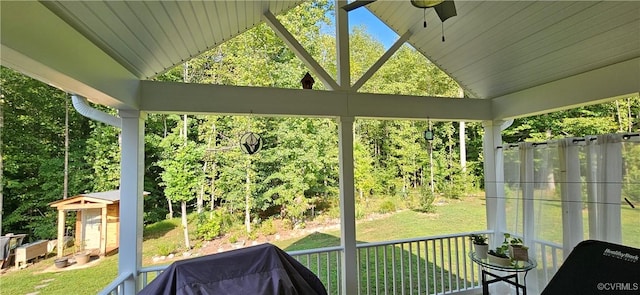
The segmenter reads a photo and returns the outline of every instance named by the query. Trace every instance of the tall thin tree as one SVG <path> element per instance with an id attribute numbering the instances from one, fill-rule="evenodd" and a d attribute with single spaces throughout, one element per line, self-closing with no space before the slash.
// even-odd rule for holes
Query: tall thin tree
<path id="1" fill-rule="evenodd" d="M 2 136 L 4 125 L 3 109 L 4 99 L 4 95 L 0 93 L 0 235 L 2 235 L 3 205 L 3 155 L 2 151 L 3 143 Z"/>
<path id="2" fill-rule="evenodd" d="M 65 139 L 64 148 L 64 165 L 63 188 L 63 199 L 66 199 L 68 196 L 68 189 L 69 161 L 69 114 L 68 99 L 65 99 L 65 124 L 64 135 Z"/>

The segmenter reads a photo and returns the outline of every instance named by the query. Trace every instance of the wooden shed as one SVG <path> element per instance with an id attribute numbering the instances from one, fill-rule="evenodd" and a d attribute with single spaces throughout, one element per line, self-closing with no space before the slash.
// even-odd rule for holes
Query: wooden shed
<path id="1" fill-rule="evenodd" d="M 101 257 L 119 248 L 119 226 L 120 218 L 119 214 L 120 190 L 114 190 L 110 191 L 82 194 L 50 203 L 50 206 L 58 209 L 58 234 L 57 257 L 63 257 L 63 242 L 65 231 L 65 224 L 66 212 L 71 211 L 76 211 L 75 236 L 74 238 L 76 245 L 83 245 L 85 250 L 91 250 L 95 253 L 97 251 Z"/>

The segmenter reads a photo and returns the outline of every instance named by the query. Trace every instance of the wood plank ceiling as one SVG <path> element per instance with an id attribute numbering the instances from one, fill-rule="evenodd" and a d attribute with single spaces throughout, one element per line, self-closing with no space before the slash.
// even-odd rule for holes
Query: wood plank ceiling
<path id="1" fill-rule="evenodd" d="M 588 103 L 619 95 L 639 92 L 640 82 L 640 1 L 455 1 L 458 16 L 448 19 L 442 26 L 433 9 L 422 10 L 412 6 L 409 1 L 393 1 L 379 0 L 357 9 L 367 9 L 401 36 L 410 32 L 409 43 L 458 82 L 470 98 L 490 99 L 493 117 L 511 117 Z M 2 16 L 2 62 L 44 81 L 90 97 L 97 98 L 97 102 L 115 107 L 134 108 L 155 103 L 141 94 L 141 80 L 147 80 L 206 51 L 263 22 L 266 10 L 277 15 L 299 5 L 301 1 L 276 0 L 254 1 L 167 1 L 58 1 L 26 2 L 0 1 Z M 77 58 L 65 52 L 65 47 L 76 45 Z M 305 94 L 312 100 L 322 100 L 322 96 Z M 546 102 L 535 105 L 529 102 L 531 98 Z M 428 28 L 421 27 L 425 11 Z M 287 93 L 274 93 L 275 101 Z M 379 96 L 377 100 L 403 98 Z M 326 115 L 343 113 L 338 109 Z M 444 30 L 446 42 L 440 41 Z M 336 97 L 346 93 L 335 92 Z"/>

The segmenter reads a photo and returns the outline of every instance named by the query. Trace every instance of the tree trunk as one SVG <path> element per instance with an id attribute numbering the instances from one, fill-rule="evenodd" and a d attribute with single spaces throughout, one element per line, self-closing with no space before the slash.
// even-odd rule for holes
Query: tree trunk
<path id="1" fill-rule="evenodd" d="M 633 116 L 631 108 L 632 101 L 631 103 L 631 98 L 628 98 L 626 99 L 627 103 L 627 123 L 628 129 L 627 127 L 627 132 L 632 132 L 633 124 Z"/>
<path id="2" fill-rule="evenodd" d="M 216 158 L 212 157 L 211 185 L 210 189 L 211 193 L 210 207 L 210 211 L 214 211 L 216 197 L 215 194 L 215 180 L 217 172 L 217 167 Z M 216 123 L 212 124 L 212 134 L 217 137 L 216 130 Z M 213 145 L 213 153 L 215 153 L 215 149 L 217 146 L 217 140 L 214 140 Z"/>
<path id="3" fill-rule="evenodd" d="M 250 214 L 250 166 L 251 162 L 250 155 L 247 155 L 248 159 L 248 161 L 246 173 L 246 182 L 245 203 L 245 222 L 247 234 L 251 232 L 251 228 L 250 221 L 251 223 Z"/>
<path id="4" fill-rule="evenodd" d="M 2 234 L 2 227 L 3 213 L 2 215 L 3 209 L 3 158 L 2 147 L 3 145 L 2 134 L 4 126 L 3 125 L 3 118 L 4 120 L 3 113 L 4 95 L 0 94 L 0 237 Z"/>
<path id="5" fill-rule="evenodd" d="M 615 101 L 616 109 L 616 115 L 618 123 L 618 129 L 619 131 L 623 131 L 625 129 L 622 122 L 622 116 L 620 110 L 619 101 L 617 100 Z"/>
<path id="6" fill-rule="evenodd" d="M 65 99 L 65 127 L 64 134 L 65 138 L 64 153 L 64 166 L 63 189 L 63 199 L 66 199 L 68 196 L 68 177 L 69 171 L 68 173 L 69 155 L 69 116 L 68 99 Z"/>
<path id="7" fill-rule="evenodd" d="M 202 213 L 204 205 L 205 184 L 206 181 L 201 184 L 199 195 L 197 197 L 197 214 Z M 211 133 L 208 137 L 207 144 L 207 148 L 206 146 L 207 151 L 210 150 L 211 146 L 212 135 Z M 208 165 L 209 160 L 206 160 L 203 165 L 203 175 L 207 176 L 206 175 L 206 173 Z M 215 133 L 215 123 L 213 129 Z"/>
<path id="8" fill-rule="evenodd" d="M 181 218 L 184 236 L 185 244 L 186 249 L 191 249 L 190 244 L 188 230 L 187 216 L 186 203 L 187 202 L 183 201 L 181 203 L 181 214 L 182 214 Z"/>
<path id="9" fill-rule="evenodd" d="M 173 214 L 172 201 L 168 198 L 166 198 L 168 205 L 168 212 L 169 210 L 168 218 L 171 219 L 173 218 Z M 163 115 L 163 123 L 164 127 L 163 134 L 163 138 L 165 138 L 167 137 L 168 127 L 167 129 L 166 115 Z"/>
<path id="10" fill-rule="evenodd" d="M 459 129 L 460 153 L 460 164 L 462 172 L 466 172 L 466 131 L 465 122 L 460 120 Z"/>
<path id="11" fill-rule="evenodd" d="M 166 198 L 168 205 L 169 212 L 168 217 L 170 219 L 172 219 L 174 215 L 173 214 L 172 201 L 168 198 Z"/>
<path id="12" fill-rule="evenodd" d="M 461 170 L 462 172 L 466 172 L 466 129 L 465 122 L 460 120 L 459 125 L 459 131 L 460 153 L 460 164 Z M 459 96 L 464 99 L 464 90 L 461 88 L 459 88 Z"/>

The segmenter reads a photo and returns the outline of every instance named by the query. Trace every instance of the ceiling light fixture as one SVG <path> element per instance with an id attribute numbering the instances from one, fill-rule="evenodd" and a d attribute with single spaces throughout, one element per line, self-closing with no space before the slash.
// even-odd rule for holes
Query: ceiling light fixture
<path id="1" fill-rule="evenodd" d="M 453 0 L 410 0 L 411 4 L 415 7 L 423 9 L 423 18 L 424 20 L 423 25 L 425 29 L 427 27 L 426 14 L 426 8 L 434 8 L 442 22 L 442 41 L 445 42 L 444 31 L 444 21 L 449 18 L 457 15 L 456 9 Z"/>
<path id="2" fill-rule="evenodd" d="M 416 7 L 419 8 L 423 8 L 423 9 L 432 7 L 439 4 L 443 2 L 445 0 L 411 0 L 411 4 Z"/>

